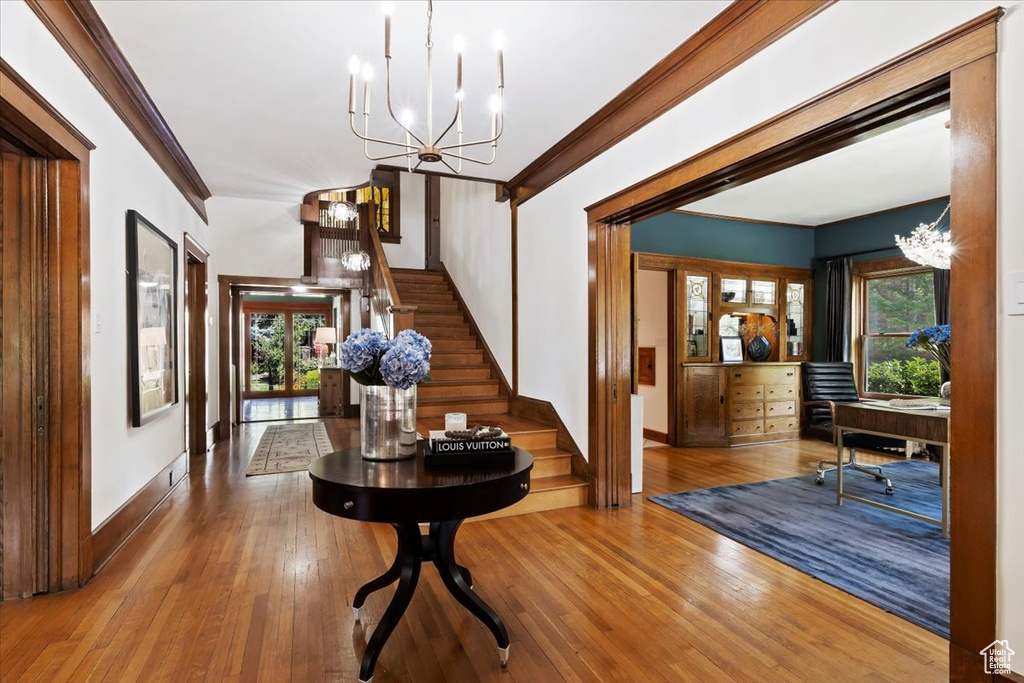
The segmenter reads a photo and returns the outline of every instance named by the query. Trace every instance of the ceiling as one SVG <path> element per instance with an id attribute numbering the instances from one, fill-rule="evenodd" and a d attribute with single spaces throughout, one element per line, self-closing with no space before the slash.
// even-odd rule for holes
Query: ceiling
<path id="1" fill-rule="evenodd" d="M 833 152 L 687 205 L 683 210 L 756 220 L 815 226 L 948 195 L 950 191 L 950 134 L 945 125 L 949 118 L 948 110 L 922 119 Z"/>
<path id="2" fill-rule="evenodd" d="M 214 195 L 298 201 L 308 191 L 365 183 L 374 164 L 364 157 L 361 144 L 348 129 L 348 60 L 353 54 L 372 62 L 377 74 L 371 85 L 371 134 L 397 139 L 397 127 L 381 118 L 386 109 L 383 82 L 383 17 L 379 2 L 270 2 L 95 0 L 94 6 Z M 465 138 L 486 137 L 490 127 L 487 103 L 496 86 L 496 56 L 491 42 L 496 31 L 505 36 L 505 130 L 493 166 L 464 165 L 463 173 L 506 181 L 606 103 L 729 4 L 723 0 L 693 2 L 437 1 L 433 12 L 435 118 L 449 119 L 454 110 L 455 35 L 464 37 Z M 420 126 L 425 120 L 425 2 L 395 2 L 392 24 L 394 110 L 411 107 Z"/>

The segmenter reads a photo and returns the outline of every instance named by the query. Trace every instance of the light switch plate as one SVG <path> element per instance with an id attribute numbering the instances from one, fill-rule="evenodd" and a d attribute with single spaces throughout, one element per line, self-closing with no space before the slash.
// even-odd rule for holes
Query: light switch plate
<path id="1" fill-rule="evenodd" d="M 1007 272 L 1005 279 L 1005 310 L 1008 315 L 1024 315 L 1024 270 Z"/>

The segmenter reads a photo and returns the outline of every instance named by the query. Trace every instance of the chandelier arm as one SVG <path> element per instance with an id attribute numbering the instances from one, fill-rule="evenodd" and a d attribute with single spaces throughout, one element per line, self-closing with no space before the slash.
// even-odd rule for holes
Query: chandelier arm
<path id="1" fill-rule="evenodd" d="M 453 127 L 456 124 L 462 105 L 461 101 L 459 101 L 456 108 L 455 113 L 452 120 L 439 136 L 436 138 L 434 146 L 438 146 L 437 145 Z"/>
<path id="2" fill-rule="evenodd" d="M 424 163 L 422 159 L 410 170 L 413 171 L 414 171 L 418 169 Z"/>
<path id="3" fill-rule="evenodd" d="M 381 156 L 372 156 L 366 155 L 368 160 L 375 161 L 394 159 L 404 157 L 408 157 L 410 158 L 415 156 L 415 152 L 406 152 L 404 153 L 400 153 Z"/>
<path id="4" fill-rule="evenodd" d="M 405 148 L 407 150 L 413 150 L 408 153 L 414 153 L 416 150 L 412 147 L 403 143 L 380 139 L 360 134 L 356 129 L 354 125 L 354 114 L 350 114 L 350 127 L 353 132 L 360 140 Z"/>
<path id="5" fill-rule="evenodd" d="M 485 161 L 476 159 L 466 156 L 453 153 L 448 153 L 444 156 L 449 156 L 453 158 L 459 159 L 461 161 L 466 161 L 482 165 L 490 165 L 494 162 L 496 158 L 496 154 L 492 151 L 492 156 L 490 160 Z"/>
<path id="6" fill-rule="evenodd" d="M 492 138 L 477 141 L 467 142 L 462 142 L 455 144 L 440 146 L 439 149 L 443 151 L 461 147 L 468 147 L 486 144 L 492 144 L 497 142 L 503 133 L 503 114 L 499 116 L 499 123 L 497 132 Z"/>
<path id="7" fill-rule="evenodd" d="M 386 57 L 386 87 L 387 95 L 386 99 L 388 111 L 392 119 L 408 134 L 422 146 L 426 146 L 424 142 L 398 119 L 394 113 L 391 98 L 390 75 L 390 69 L 391 57 Z"/>
<path id="8" fill-rule="evenodd" d="M 440 161 L 450 170 L 454 173 L 458 175 L 458 171 L 454 168 L 446 161 L 442 158 Z"/>

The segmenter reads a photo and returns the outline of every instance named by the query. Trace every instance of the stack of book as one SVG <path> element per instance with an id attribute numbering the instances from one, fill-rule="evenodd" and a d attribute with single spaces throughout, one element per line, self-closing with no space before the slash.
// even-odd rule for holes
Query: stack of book
<path id="1" fill-rule="evenodd" d="M 437 465 L 460 465 L 484 463 L 506 463 L 514 461 L 515 456 L 510 437 L 502 430 L 496 427 L 477 427 L 469 430 L 455 432 L 439 430 L 429 432 L 429 440 L 424 450 L 424 460 L 426 464 Z"/>

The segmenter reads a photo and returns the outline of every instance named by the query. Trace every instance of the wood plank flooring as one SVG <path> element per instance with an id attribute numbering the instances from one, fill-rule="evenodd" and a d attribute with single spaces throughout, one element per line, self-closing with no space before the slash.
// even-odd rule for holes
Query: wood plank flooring
<path id="1" fill-rule="evenodd" d="M 814 441 L 731 449 L 647 449 L 646 490 L 630 508 L 604 511 L 575 508 L 474 523 L 459 531 L 459 560 L 473 569 L 476 590 L 504 617 L 513 643 L 508 669 L 501 669 L 492 636 L 448 595 L 432 567 L 425 567 L 413 602 L 378 661 L 374 682 L 715 681 L 946 681 L 947 641 L 647 501 L 646 495 L 806 473 L 830 448 Z M 219 444 L 209 456 L 193 459 L 190 476 L 88 586 L 77 591 L 0 604 L 0 681 L 18 681 L 355 681 L 364 646 L 394 589 L 373 594 L 364 608 L 366 627 L 353 623 L 349 606 L 355 589 L 390 565 L 396 545 L 391 527 L 338 520 L 316 510 L 311 502 L 308 475 L 298 473 L 244 478 L 245 467 L 266 424 L 243 425 L 230 443 Z M 328 420 L 334 442 L 352 442 L 351 421 Z"/>

